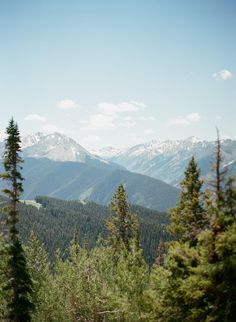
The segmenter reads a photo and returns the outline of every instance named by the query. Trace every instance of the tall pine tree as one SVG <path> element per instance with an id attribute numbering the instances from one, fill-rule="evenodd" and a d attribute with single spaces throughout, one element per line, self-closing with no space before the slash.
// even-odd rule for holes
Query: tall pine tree
<path id="1" fill-rule="evenodd" d="M 179 201 L 176 207 L 171 210 L 171 223 L 169 226 L 169 231 L 177 235 L 181 241 L 189 241 L 191 245 L 195 245 L 196 241 L 197 241 L 196 237 L 199 232 L 203 229 L 206 223 L 206 217 L 201 198 L 202 196 L 201 187 L 202 189 L 202 181 L 200 178 L 200 171 L 197 167 L 194 157 L 192 157 L 189 163 L 185 172 L 185 177 L 181 184 L 182 189 Z"/>
<path id="2" fill-rule="evenodd" d="M 113 215 L 107 223 L 107 227 L 110 233 L 109 236 L 109 242 L 112 247 L 117 250 L 124 248 L 129 252 L 131 249 L 131 242 L 134 241 L 138 249 L 139 247 L 139 238 L 138 223 L 138 219 L 136 215 L 130 213 L 129 209 L 129 205 L 127 195 L 124 187 L 121 183 L 118 187 L 113 197 L 110 205 L 110 209 Z"/>
<path id="3" fill-rule="evenodd" d="M 23 179 L 20 172 L 21 168 L 20 164 L 24 161 L 20 156 L 21 149 L 20 144 L 21 143 L 20 136 L 17 124 L 11 119 L 6 131 L 7 135 L 5 143 L 5 151 L 3 157 L 3 164 L 5 172 L 1 174 L 1 178 L 7 182 L 8 186 L 3 191 L 9 199 L 9 204 L 7 208 L 7 224 L 9 228 L 9 241 L 8 252 L 9 254 L 8 269 L 7 273 L 9 282 L 6 288 L 11 291 L 11 296 L 8 305 L 8 317 L 10 321 L 19 322 L 26 322 L 31 321 L 31 311 L 34 307 L 29 298 L 32 288 L 32 283 L 27 268 L 26 258 L 19 238 L 19 234 L 17 228 L 17 223 L 19 219 L 18 206 L 20 196 L 23 191 L 22 183 Z"/>

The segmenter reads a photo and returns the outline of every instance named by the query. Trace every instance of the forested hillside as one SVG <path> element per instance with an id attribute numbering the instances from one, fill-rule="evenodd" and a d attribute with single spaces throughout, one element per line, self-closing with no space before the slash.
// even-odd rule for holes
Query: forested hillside
<path id="1" fill-rule="evenodd" d="M 63 254 L 76 233 L 80 245 L 86 245 L 90 249 L 95 246 L 99 235 L 104 238 L 108 237 L 105 223 L 111 215 L 107 207 L 91 202 L 82 203 L 77 201 L 68 201 L 47 197 L 37 197 L 35 201 L 43 206 L 39 208 L 32 205 L 28 205 L 23 202 L 19 205 L 20 211 L 19 231 L 23 241 L 27 241 L 32 230 L 41 242 L 43 242 L 51 257 L 59 247 Z M 137 214 L 140 220 L 140 238 L 144 256 L 146 261 L 150 264 L 154 262 L 157 253 L 157 249 L 160 239 L 166 241 L 171 237 L 166 231 L 166 226 L 168 222 L 168 218 L 167 214 L 135 205 L 131 206 L 131 212 Z"/>

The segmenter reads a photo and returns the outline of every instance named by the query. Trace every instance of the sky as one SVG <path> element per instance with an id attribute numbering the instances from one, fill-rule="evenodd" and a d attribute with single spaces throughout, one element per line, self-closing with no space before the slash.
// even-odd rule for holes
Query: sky
<path id="1" fill-rule="evenodd" d="M 39 131 L 47 133 L 58 131 L 72 137 L 86 148 L 94 149 L 109 145 L 116 146 L 130 146 L 155 139 L 184 139 L 190 136 L 196 136 L 202 139 L 213 140 L 216 135 L 215 126 L 219 128 L 222 137 L 236 138 L 236 1 L 231 0 L 134 0 L 45 0 L 36 1 L 28 0 L 0 0 L 0 136 L 4 132 L 10 118 L 14 117 L 23 135 Z"/>

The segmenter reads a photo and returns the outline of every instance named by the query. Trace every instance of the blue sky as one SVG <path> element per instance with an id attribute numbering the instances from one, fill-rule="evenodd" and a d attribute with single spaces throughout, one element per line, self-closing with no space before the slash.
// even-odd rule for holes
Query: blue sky
<path id="1" fill-rule="evenodd" d="M 7 1 L 2 0 L 0 4 L 0 113 L 0 132 L 4 131 L 10 117 L 14 116 L 22 133 L 58 131 L 70 135 L 86 147 L 95 148 L 107 145 L 129 146 L 156 138 L 165 139 L 181 139 L 192 135 L 205 139 L 215 139 L 215 125 L 219 127 L 222 136 L 236 138 L 235 118 L 236 109 L 236 1 L 201 0 L 195 1 L 146 0 L 141 1 L 121 0 L 87 0 Z"/>

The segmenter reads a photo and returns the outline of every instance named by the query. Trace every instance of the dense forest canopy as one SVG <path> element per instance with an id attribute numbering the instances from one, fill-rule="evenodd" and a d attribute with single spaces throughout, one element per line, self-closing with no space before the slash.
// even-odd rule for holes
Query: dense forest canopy
<path id="1" fill-rule="evenodd" d="M 0 321 L 24 322 L 29 321 L 37 322 L 112 321 L 160 321 L 164 322 L 201 321 L 234 322 L 236 314 L 236 190 L 233 178 L 227 177 L 221 166 L 222 156 L 219 136 L 216 142 L 215 164 L 214 169 L 215 178 L 211 184 L 212 188 L 205 191 L 198 166 L 193 157 L 188 164 L 181 186 L 181 193 L 178 203 L 170 212 L 170 222 L 166 214 L 135 206 L 130 206 L 125 188 L 122 184 L 117 189 L 108 208 L 91 203 L 83 204 L 76 201 L 66 201 L 45 197 L 37 197 L 35 206 L 19 203 L 22 190 L 20 139 L 17 126 L 12 119 L 9 125 L 4 157 L 5 172 L 0 176 L 9 183 L 4 192 L 9 199 L 2 199 L 2 220 L 8 219 L 1 224 L 0 247 Z M 18 229 L 22 235 L 20 239 Z"/>
<path id="2" fill-rule="evenodd" d="M 19 205 L 19 211 L 20 215 L 19 222 L 19 229 L 22 240 L 26 243 L 32 230 L 38 238 L 44 245 L 50 257 L 54 256 L 55 252 L 59 247 L 63 254 L 76 232 L 78 241 L 82 245 L 86 244 L 89 249 L 95 246 L 99 236 L 106 239 L 108 234 L 105 223 L 111 214 L 107 207 L 91 202 L 82 203 L 78 201 L 70 201 L 42 196 L 38 196 L 35 201 L 42 207 L 37 208 L 33 202 L 22 201 Z M 140 240 L 142 247 L 144 257 L 147 263 L 151 264 L 155 261 L 157 245 L 161 239 L 166 241 L 172 238 L 166 230 L 166 226 L 169 221 L 167 214 L 161 212 L 135 205 L 130 205 L 131 212 L 137 214 L 140 221 Z M 3 197 L 0 197 L 0 200 L 4 201 Z"/>

